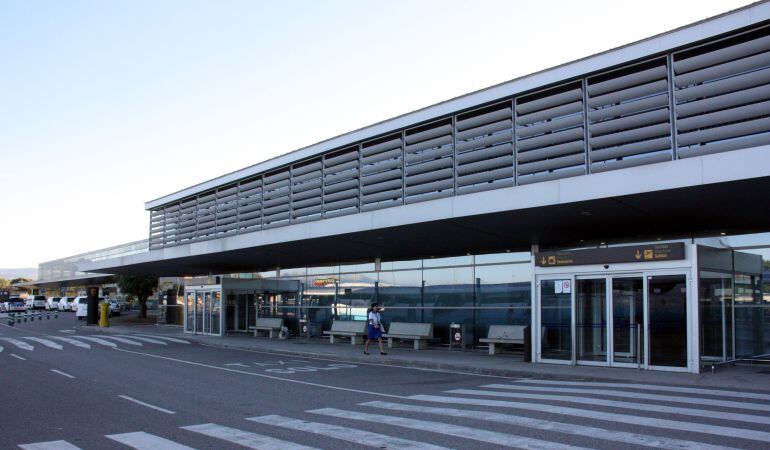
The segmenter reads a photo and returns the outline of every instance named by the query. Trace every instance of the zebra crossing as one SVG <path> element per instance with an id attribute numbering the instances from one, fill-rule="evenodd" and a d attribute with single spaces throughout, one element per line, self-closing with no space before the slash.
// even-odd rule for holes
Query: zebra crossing
<path id="1" fill-rule="evenodd" d="M 288 415 L 270 414 L 245 417 L 236 424 L 203 423 L 183 426 L 169 431 L 175 438 L 139 431 L 107 435 L 102 437 L 135 449 L 190 449 L 192 444 L 208 448 L 225 448 L 229 446 L 254 449 L 311 449 L 308 443 L 324 448 L 339 448 L 347 444 L 404 449 L 480 448 L 569 449 L 596 448 L 615 449 L 622 445 L 681 450 L 712 450 L 730 448 L 766 448 L 770 439 L 770 418 L 766 411 L 769 394 L 721 389 L 646 384 L 520 379 L 502 383 L 483 384 L 472 389 L 453 389 L 431 394 L 417 394 L 362 402 L 346 407 L 321 407 Z M 19 445 L 24 449 L 78 449 L 72 443 L 63 440 Z M 287 431 L 298 441 L 286 441 Z M 93 449 L 104 445 L 96 442 Z"/>
<path id="2" fill-rule="evenodd" d="M 14 348 L 30 352 L 39 347 L 60 351 L 70 347 L 90 350 L 94 346 L 100 346 L 110 348 L 118 348 L 121 344 L 127 347 L 136 348 L 150 344 L 160 346 L 166 346 L 173 343 L 190 344 L 186 340 L 175 338 L 150 335 L 107 335 L 91 336 L 69 334 L 65 336 L 48 335 L 40 336 L 19 336 L 15 338 L 0 336 L 0 341 L 10 348 Z M 4 352 L 4 347 L 0 345 L 0 353 Z"/>

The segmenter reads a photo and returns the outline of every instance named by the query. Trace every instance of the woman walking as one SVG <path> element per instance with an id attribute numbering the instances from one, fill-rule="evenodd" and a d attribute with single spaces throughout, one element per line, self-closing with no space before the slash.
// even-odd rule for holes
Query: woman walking
<path id="1" fill-rule="evenodd" d="M 371 340 L 377 339 L 381 355 L 387 355 L 383 348 L 382 333 L 381 312 L 385 309 L 378 303 L 373 303 L 369 311 L 368 318 L 368 335 L 365 343 L 364 354 L 369 355 L 368 348 Z"/>

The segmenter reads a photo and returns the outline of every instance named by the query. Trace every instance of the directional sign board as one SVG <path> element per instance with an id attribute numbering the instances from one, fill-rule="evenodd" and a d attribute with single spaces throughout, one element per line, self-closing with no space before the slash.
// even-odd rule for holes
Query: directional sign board
<path id="1" fill-rule="evenodd" d="M 537 267 L 551 267 L 598 264 L 646 262 L 677 260 L 685 259 L 685 253 L 684 242 L 665 243 L 616 247 L 565 251 L 539 252 L 534 255 Z"/>

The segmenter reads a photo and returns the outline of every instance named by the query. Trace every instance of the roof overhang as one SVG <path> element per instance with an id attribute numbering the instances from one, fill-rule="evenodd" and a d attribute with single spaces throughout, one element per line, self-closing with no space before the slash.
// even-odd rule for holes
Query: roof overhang
<path id="1" fill-rule="evenodd" d="M 661 237 L 749 233 L 770 230 L 770 208 L 761 200 L 770 190 L 770 146 L 747 149 L 466 195 L 340 217 L 165 248 L 144 253 L 90 263 L 78 268 L 90 272 L 174 276 L 241 272 L 367 260 L 391 260 L 513 250 L 528 250 L 532 244 L 556 246 L 610 239 L 653 239 Z"/>
<path id="2" fill-rule="evenodd" d="M 114 276 L 109 274 L 101 274 L 95 273 L 80 276 L 66 277 L 43 280 L 38 280 L 22 283 L 17 283 L 13 284 L 14 287 L 37 288 L 53 288 L 75 286 L 97 285 L 113 283 L 114 281 Z"/>

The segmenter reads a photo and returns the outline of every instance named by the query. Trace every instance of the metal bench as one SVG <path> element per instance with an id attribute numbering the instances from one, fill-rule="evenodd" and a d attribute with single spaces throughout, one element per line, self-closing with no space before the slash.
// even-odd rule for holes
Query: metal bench
<path id="1" fill-rule="evenodd" d="M 349 337 L 352 345 L 360 345 L 363 341 L 363 337 L 367 335 L 367 321 L 346 321 L 334 320 L 330 331 L 323 331 L 323 335 L 329 335 L 330 344 L 334 344 L 335 336 L 342 336 Z"/>
<path id="2" fill-rule="evenodd" d="M 482 343 L 488 343 L 489 347 L 489 355 L 495 355 L 497 345 L 510 344 L 521 344 L 524 348 L 525 361 L 528 360 L 530 337 L 530 327 L 523 325 L 490 325 L 487 338 L 478 339 Z"/>
<path id="3" fill-rule="evenodd" d="M 253 327 L 254 331 L 254 337 L 257 337 L 260 331 L 267 331 L 270 339 L 274 338 L 274 333 L 280 332 L 284 325 L 283 323 L 283 319 L 279 318 L 256 318 L 255 326 Z"/>
<path id="4" fill-rule="evenodd" d="M 388 347 L 392 349 L 394 340 L 412 340 L 414 343 L 414 349 L 418 350 L 427 348 L 427 341 L 433 339 L 433 323 L 418 323 L 396 322 L 391 322 L 388 333 L 383 334 L 383 337 L 388 339 Z"/>

